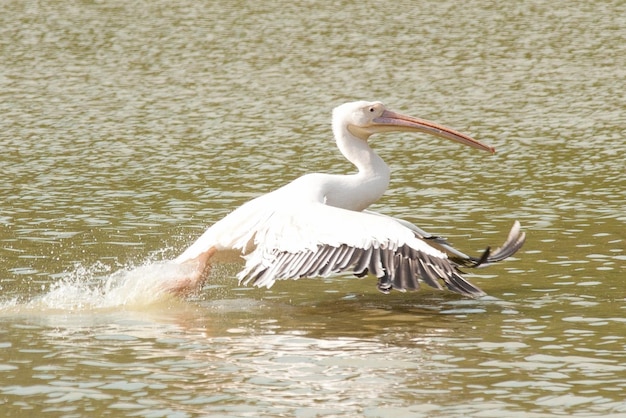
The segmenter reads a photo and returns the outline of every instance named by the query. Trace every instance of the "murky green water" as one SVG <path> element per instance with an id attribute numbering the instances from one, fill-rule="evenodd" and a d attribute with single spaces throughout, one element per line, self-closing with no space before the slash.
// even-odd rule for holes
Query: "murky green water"
<path id="1" fill-rule="evenodd" d="M 4 416 L 221 416 L 525 416 L 626 416 L 626 179 L 624 160 L 626 153 L 626 6 L 620 1 L 527 1 L 508 3 L 445 0 L 413 2 L 185 2 L 57 2 L 3 1 L 0 16 L 0 366 L 0 407 Z M 379 295 L 372 280 L 345 277 L 277 283 L 271 290 L 239 288 L 234 277 L 239 265 L 222 265 L 198 298 L 177 300 L 151 294 L 147 282 L 162 272 L 153 262 L 176 256 L 210 224 L 246 200 L 310 171 L 347 172 L 351 169 L 334 148 L 329 126 L 330 108 L 351 99 L 380 99 L 396 110 L 448 124 L 498 148 L 495 157 L 434 138 L 395 134 L 373 138 L 373 145 L 394 169 L 391 189 L 374 209 L 408 219 L 471 252 L 502 241 L 514 219 L 520 220 L 528 234 L 527 244 L 515 259 L 480 271 L 471 279 L 492 296 L 478 302 L 428 290 L 410 294 Z M 116 270 L 138 268 L 131 278 L 112 275 Z"/>

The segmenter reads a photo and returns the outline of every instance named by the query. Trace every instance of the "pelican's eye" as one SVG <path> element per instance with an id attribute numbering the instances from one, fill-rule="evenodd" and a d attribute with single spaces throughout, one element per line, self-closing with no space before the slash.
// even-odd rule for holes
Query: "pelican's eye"
<path id="1" fill-rule="evenodd" d="M 374 107 L 370 107 L 369 110 L 370 113 L 374 113 L 375 112 L 375 108 Z"/>

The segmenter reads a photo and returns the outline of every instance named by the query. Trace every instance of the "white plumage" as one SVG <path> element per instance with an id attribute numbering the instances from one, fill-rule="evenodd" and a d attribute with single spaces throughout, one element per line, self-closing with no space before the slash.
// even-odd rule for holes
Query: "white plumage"
<path id="1" fill-rule="evenodd" d="M 337 107 L 333 112 L 333 131 L 338 147 L 344 156 L 357 167 L 357 174 L 339 175 L 317 173 L 305 175 L 278 189 L 246 203 L 213 225 L 193 244 L 173 262 L 197 265 L 194 276 L 167 286 L 169 291 L 185 294 L 201 285 L 210 258 L 217 252 L 225 250 L 239 250 L 245 259 L 245 268 L 237 275 L 241 282 L 270 287 L 279 279 L 322 276 L 348 271 L 360 276 L 369 273 L 378 277 L 378 289 L 386 293 L 392 289 L 404 291 L 419 289 L 419 279 L 440 290 L 444 285 L 451 290 L 469 296 L 479 296 L 485 293 L 460 276 L 459 266 L 474 267 L 501 260 L 515 253 L 526 239 L 516 221 L 505 244 L 493 252 L 487 249 L 481 258 L 470 257 L 454 249 L 442 239 L 432 236 L 406 221 L 366 211 L 367 207 L 379 199 L 388 187 L 390 176 L 389 168 L 367 143 L 369 136 L 377 132 L 400 131 L 418 131 L 457 141 L 490 152 L 494 150 L 468 136 L 441 125 L 389 111 L 379 102 L 353 102 Z"/>

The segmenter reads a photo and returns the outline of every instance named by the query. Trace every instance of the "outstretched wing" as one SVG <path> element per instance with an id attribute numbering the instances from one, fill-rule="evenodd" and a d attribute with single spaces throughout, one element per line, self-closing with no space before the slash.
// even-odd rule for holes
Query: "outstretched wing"
<path id="1" fill-rule="evenodd" d="M 475 257 L 465 254 L 452 246 L 442 237 L 433 235 L 423 230 L 410 222 L 397 218 L 390 218 L 395 220 L 413 231 L 417 237 L 428 242 L 429 244 L 442 251 L 458 266 L 474 268 L 479 267 L 485 267 L 491 264 L 505 259 L 513 255 L 523 246 L 526 237 L 524 232 L 521 231 L 521 226 L 519 221 L 515 221 L 504 244 L 492 251 L 489 246 L 480 257 Z M 363 211 L 373 215 L 388 217 L 386 215 L 382 215 L 371 211 Z"/>
<path id="2" fill-rule="evenodd" d="M 369 212 L 355 212 L 317 203 L 310 205 L 301 205 L 273 213 L 256 232 L 253 239 L 256 248 L 246 256 L 246 265 L 237 277 L 244 283 L 270 287 L 278 279 L 297 279 L 303 277 L 327 276 L 334 273 L 349 272 L 359 275 L 369 273 L 378 277 L 378 289 L 386 293 L 393 289 L 403 291 L 419 289 L 419 280 L 437 289 L 447 288 L 455 292 L 474 297 L 484 295 L 483 291 L 466 280 L 457 269 L 459 263 L 449 259 L 446 253 L 429 245 L 428 240 L 434 240 L 416 227 L 412 228 L 403 221 Z M 451 247 L 442 241 L 438 241 L 437 245 Z"/>

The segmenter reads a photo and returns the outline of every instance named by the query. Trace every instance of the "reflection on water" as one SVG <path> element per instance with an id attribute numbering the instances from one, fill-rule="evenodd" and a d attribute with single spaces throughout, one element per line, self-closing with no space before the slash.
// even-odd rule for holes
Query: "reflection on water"
<path id="1" fill-rule="evenodd" d="M 565 329 L 557 343 L 545 326 L 504 304 L 471 302 L 480 310 L 440 317 L 435 311 L 468 307 L 429 296 L 416 308 L 398 298 L 391 309 L 371 295 L 360 296 L 361 302 L 307 305 L 246 298 L 242 292 L 237 299 L 210 300 L 196 304 L 171 303 L 135 310 L 63 313 L 18 317 L 4 338 L 6 348 L 14 348 L 12 359 L 1 367 L 5 378 L 2 395 L 27 409 L 36 409 L 42 400 L 48 412 L 85 411 L 136 414 L 143 416 L 198 413 L 251 414 L 263 410 L 292 415 L 307 414 L 310 407 L 324 415 L 359 414 L 377 416 L 398 413 L 429 417 L 433 412 L 448 415 L 487 414 L 492 416 L 508 412 L 573 413 L 581 408 L 591 411 L 624 411 L 623 401 L 619 400 L 623 373 L 623 336 L 607 334 L 598 345 L 585 350 L 577 341 L 593 338 L 593 332 L 582 327 Z M 485 331 L 488 322 L 500 324 L 498 328 L 486 339 Z M 32 376 L 24 380 L 24 370 L 31 370 Z M 469 399 L 461 404 L 450 399 Z"/>
<path id="2" fill-rule="evenodd" d="M 396 5 L 399 14 L 380 2 L 328 5 L 239 2 L 228 6 L 184 1 L 172 2 L 7 2 L 0 18 L 0 198 L 0 406 L 7 417 L 46 412 L 61 416 L 321 415 L 326 416 L 626 416 L 624 315 L 626 258 L 625 116 L 623 101 L 626 11 L 620 2 L 521 2 L 514 5 L 455 0 Z M 371 140 L 393 171 L 391 188 L 375 210 L 406 218 L 472 253 L 502 241 L 513 219 L 520 219 L 529 239 L 516 259 L 478 272 L 472 279 L 492 296 L 476 301 L 425 289 L 419 293 L 379 295 L 372 280 L 344 277 L 279 283 L 269 290 L 238 287 L 234 277 L 239 265 L 221 265 L 201 293 L 185 301 L 162 296 L 157 287 L 169 268 L 161 262 L 177 255 L 209 224 L 248 199 L 310 171 L 346 172 L 350 169 L 333 147 L 328 121 L 332 106 L 352 99 L 379 99 L 394 109 L 445 123 L 497 147 L 496 156 L 482 155 L 441 140 L 388 134 Z"/>

